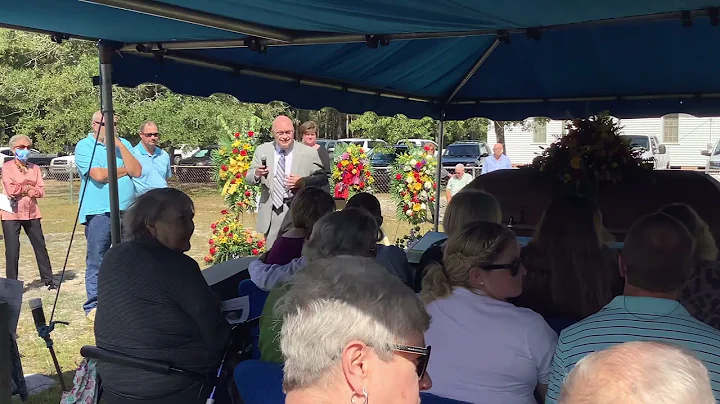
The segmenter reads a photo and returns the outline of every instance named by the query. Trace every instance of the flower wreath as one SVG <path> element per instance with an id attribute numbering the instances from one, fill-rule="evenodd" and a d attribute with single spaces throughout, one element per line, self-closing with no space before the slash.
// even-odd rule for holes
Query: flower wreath
<path id="1" fill-rule="evenodd" d="M 334 161 L 335 164 L 333 168 L 332 177 L 334 185 L 334 194 L 335 198 L 348 199 L 357 193 L 373 191 L 371 185 L 375 182 L 372 172 L 372 168 L 365 150 L 360 146 L 353 144 L 341 144 L 336 147 L 337 156 Z"/>
<path id="2" fill-rule="evenodd" d="M 241 218 L 239 213 L 225 209 L 220 212 L 225 216 L 222 219 L 211 224 L 212 235 L 208 242 L 210 246 L 209 253 L 204 259 L 206 263 L 217 263 L 245 256 L 257 256 L 263 253 L 266 247 L 263 235 L 249 229 L 243 228 Z"/>
<path id="3" fill-rule="evenodd" d="M 406 221 L 413 225 L 409 235 L 397 240 L 396 244 L 403 247 L 409 246 L 420 238 L 420 225 L 431 221 L 436 201 L 436 183 L 434 177 L 437 166 L 437 161 L 434 156 L 435 149 L 429 144 L 421 148 L 411 148 L 405 153 L 398 156 L 395 162 L 391 167 L 391 194 L 396 203 L 396 212 L 399 220 Z"/>
<path id="4" fill-rule="evenodd" d="M 238 212 L 253 211 L 256 206 L 256 197 L 259 191 L 259 186 L 247 184 L 245 178 L 250 166 L 257 143 L 254 131 L 243 133 L 236 132 L 230 136 L 223 137 L 219 142 L 220 148 L 212 154 L 213 163 L 217 170 L 216 177 L 222 196 L 232 211 Z"/>

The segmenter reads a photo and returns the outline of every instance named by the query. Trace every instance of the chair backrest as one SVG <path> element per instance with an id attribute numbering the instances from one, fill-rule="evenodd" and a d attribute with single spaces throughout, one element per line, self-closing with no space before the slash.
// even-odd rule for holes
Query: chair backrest
<path id="1" fill-rule="evenodd" d="M 240 297 L 244 296 L 248 296 L 249 302 L 249 314 L 248 318 L 252 319 L 260 317 L 262 313 L 268 293 L 260 289 L 249 279 L 242 281 L 238 287 L 238 294 Z M 252 356 L 255 360 L 260 358 L 259 343 L 259 335 L 260 331 L 259 326 L 255 326 L 250 329 L 253 346 L 253 352 Z"/>
<path id="2" fill-rule="evenodd" d="M 552 329 L 559 335 L 562 330 L 576 323 L 578 321 L 569 317 L 551 316 L 545 316 L 545 320 Z"/>
<path id="3" fill-rule="evenodd" d="M 285 395 L 282 390 L 282 380 L 283 376 L 282 365 L 256 360 L 250 360 L 239 363 L 235 368 L 234 375 L 235 384 L 244 404 L 284 404 L 285 400 Z"/>
<path id="4" fill-rule="evenodd" d="M 470 403 L 455 400 L 438 396 L 428 393 L 420 393 L 422 404 L 468 404 Z"/>

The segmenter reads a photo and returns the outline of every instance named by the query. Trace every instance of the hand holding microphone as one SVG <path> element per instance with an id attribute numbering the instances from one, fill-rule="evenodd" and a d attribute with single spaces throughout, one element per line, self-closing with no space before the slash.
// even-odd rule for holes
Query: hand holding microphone
<path id="1" fill-rule="evenodd" d="M 269 171 L 267 167 L 267 159 L 264 157 L 262 157 L 261 162 L 261 166 L 256 168 L 255 171 L 255 177 L 258 178 L 263 177 L 267 178 Z"/>

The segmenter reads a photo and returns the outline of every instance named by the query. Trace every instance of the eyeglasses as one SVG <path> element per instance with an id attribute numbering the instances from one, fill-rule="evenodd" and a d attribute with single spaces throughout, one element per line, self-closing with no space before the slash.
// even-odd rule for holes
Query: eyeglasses
<path id="1" fill-rule="evenodd" d="M 419 347 L 403 345 L 394 345 L 393 350 L 397 352 L 401 352 L 419 355 L 416 365 L 416 372 L 419 379 L 422 379 L 426 372 L 429 361 L 431 350 L 431 346 L 423 347 Z"/>
<path id="2" fill-rule="evenodd" d="M 292 135 L 294 134 L 294 130 L 288 130 L 286 131 L 275 131 L 274 134 L 277 135 Z"/>
<path id="3" fill-rule="evenodd" d="M 519 273 L 519 269 L 522 264 L 522 258 L 519 257 L 511 263 L 507 264 L 499 264 L 479 266 L 485 270 L 499 270 L 506 269 L 510 270 L 510 274 L 515 277 Z"/>
<path id="4" fill-rule="evenodd" d="M 142 136 L 147 137 L 155 137 L 159 138 L 160 136 L 160 134 L 156 132 L 154 133 L 144 133 L 143 131 Z"/>
<path id="5" fill-rule="evenodd" d="M 105 126 L 107 124 L 104 122 L 94 121 L 95 124 L 97 124 L 101 126 Z M 114 126 L 117 126 L 118 122 L 116 121 L 114 121 Z"/>

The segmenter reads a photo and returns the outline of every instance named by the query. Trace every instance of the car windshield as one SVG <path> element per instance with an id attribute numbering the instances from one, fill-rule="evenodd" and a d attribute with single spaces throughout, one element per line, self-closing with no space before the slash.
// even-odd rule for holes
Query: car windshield
<path id="1" fill-rule="evenodd" d="M 480 157 L 480 147 L 475 144 L 456 144 L 448 146 L 446 154 L 447 156 L 462 157 Z"/>
<path id="2" fill-rule="evenodd" d="M 626 136 L 628 139 L 632 148 L 640 148 L 645 150 L 649 150 L 649 142 L 648 137 L 644 136 Z"/>
<path id="3" fill-rule="evenodd" d="M 376 150 L 371 157 L 372 160 L 377 160 L 390 158 L 390 157 L 399 155 L 407 151 L 407 147 L 403 146 L 396 146 L 391 149 L 389 148 L 384 148 Z"/>
<path id="4" fill-rule="evenodd" d="M 192 155 L 192 157 L 199 158 L 206 157 L 210 155 L 210 152 L 214 149 L 209 148 L 207 149 L 201 149 L 196 152 Z"/>
<path id="5" fill-rule="evenodd" d="M 720 142 L 718 142 L 713 153 L 713 155 L 720 155 Z"/>

